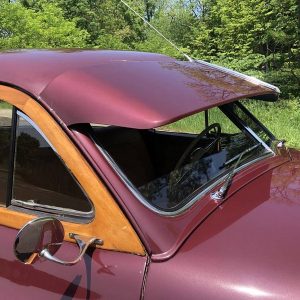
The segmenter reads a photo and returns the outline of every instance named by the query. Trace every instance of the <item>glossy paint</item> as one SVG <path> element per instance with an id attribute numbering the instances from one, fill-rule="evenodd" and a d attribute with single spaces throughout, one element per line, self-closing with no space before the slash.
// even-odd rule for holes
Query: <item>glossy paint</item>
<path id="1" fill-rule="evenodd" d="M 145 269 L 147 258 L 135 255 L 97 249 L 89 248 L 83 259 L 74 266 L 63 266 L 41 259 L 33 265 L 26 265 L 19 262 L 15 257 L 13 251 L 14 240 L 17 234 L 17 230 L 7 228 L 0 225 L 0 238 L 1 242 L 0 253 L 0 277 L 1 299 L 78 299 L 140 299 L 142 288 Z M 78 247 L 72 243 L 65 242 L 58 252 L 54 255 L 62 259 L 71 260 L 77 257 L 79 252 Z"/>
<path id="2" fill-rule="evenodd" d="M 32 266 L 21 265 L 14 257 L 12 247 L 17 231 L 0 225 L 0 239 L 6 243 L 0 249 L 0 286 L 3 292 L 2 299 L 13 299 L 30 295 L 30 299 L 138 299 L 143 295 L 148 299 L 243 299 L 248 298 L 297 299 L 300 292 L 298 285 L 299 274 L 297 262 L 300 252 L 299 231 L 300 165 L 298 152 L 292 151 L 293 162 L 286 156 L 277 156 L 266 158 L 244 169 L 236 176 L 224 202 L 220 204 L 213 202 L 208 193 L 182 214 L 171 217 L 162 216 L 148 209 L 132 194 L 111 165 L 107 162 L 87 135 L 71 126 L 65 129 L 109 188 L 139 235 L 151 259 L 148 270 L 146 257 L 91 248 L 80 263 L 71 267 L 62 266 L 46 261 L 41 261 Z M 89 51 L 26 51 L 0 54 L 0 81 L 20 87 L 37 97 L 58 119 L 63 125 L 85 122 L 105 123 L 140 128 L 148 128 L 158 126 L 187 114 L 246 96 L 269 95 L 277 96 L 273 90 L 249 82 L 206 65 L 177 62 L 167 57 L 147 54 Z M 56 255 L 62 259 L 71 260 L 79 254 L 75 244 L 66 243 Z M 99 59 L 99 68 L 92 66 Z M 161 99 L 167 102 L 163 105 Z"/>
<path id="3" fill-rule="evenodd" d="M 135 228 L 143 242 L 148 252 L 152 254 L 152 260 L 159 261 L 166 260 L 173 256 L 195 228 L 215 210 L 218 204 L 211 200 L 209 191 L 204 197 L 199 198 L 197 202 L 190 208 L 186 211 L 176 216 L 168 217 L 153 212 L 143 205 L 128 189 L 119 176 L 101 154 L 96 147 L 93 142 L 90 141 L 88 137 L 78 131 L 73 130 L 73 133 L 80 146 L 99 174 L 105 181 L 112 191 Z M 228 192 L 227 197 L 235 193 L 244 186 L 248 184 L 258 177 L 271 170 L 275 169 L 279 166 L 288 162 L 290 158 L 283 156 L 274 156 L 262 160 L 244 169 L 235 176 L 233 183 Z"/>
<path id="4" fill-rule="evenodd" d="M 255 81 L 251 81 L 212 65 L 194 62 L 182 62 L 160 55 L 142 53 L 98 51 L 19 51 L 0 53 L 0 82 L 22 88 L 37 98 L 41 102 L 66 125 L 81 123 L 95 123 L 143 129 L 158 127 L 193 113 L 243 98 L 260 96 L 265 97 L 277 98 L 278 91 Z"/>
<path id="5" fill-rule="evenodd" d="M 261 175 L 233 194 L 197 228 L 173 258 L 163 263 L 151 263 L 148 274 L 145 299 L 231 299 L 300 299 L 300 271 L 299 264 L 300 242 L 299 234 L 300 230 L 300 161 L 294 161 L 282 165 Z"/>

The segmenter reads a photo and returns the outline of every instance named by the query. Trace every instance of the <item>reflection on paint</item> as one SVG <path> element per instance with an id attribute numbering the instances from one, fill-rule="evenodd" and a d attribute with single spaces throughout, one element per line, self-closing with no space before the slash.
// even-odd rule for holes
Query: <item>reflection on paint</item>
<path id="1" fill-rule="evenodd" d="M 231 288 L 240 293 L 245 294 L 248 296 L 255 297 L 271 297 L 272 295 L 273 294 L 266 291 L 262 290 L 252 286 L 242 286 L 238 285 L 240 286 L 234 286 Z"/>

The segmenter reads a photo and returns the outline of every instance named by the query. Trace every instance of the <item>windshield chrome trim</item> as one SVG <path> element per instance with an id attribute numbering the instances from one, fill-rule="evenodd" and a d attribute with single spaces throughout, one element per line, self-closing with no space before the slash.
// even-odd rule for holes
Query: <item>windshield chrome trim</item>
<path id="1" fill-rule="evenodd" d="M 157 208 L 151 205 L 146 199 L 131 182 L 109 154 L 106 150 L 99 146 L 91 135 L 90 139 L 91 138 L 96 146 L 109 163 L 112 168 L 114 169 L 121 179 L 126 185 L 133 195 L 145 206 L 152 211 L 160 215 L 165 216 L 173 217 L 178 215 L 184 212 L 207 193 L 209 192 L 219 184 L 224 181 L 229 171 L 223 176 L 216 180 L 207 187 L 202 190 L 193 197 L 192 197 L 190 201 L 177 210 L 171 211 L 164 211 Z M 276 155 L 274 151 L 248 126 L 244 122 L 240 122 L 243 128 L 256 140 L 263 145 L 267 151 L 259 157 L 248 162 L 238 167 L 233 174 L 234 175 L 236 174 L 246 167 L 250 165 L 267 157 L 271 157 Z"/>
<path id="2" fill-rule="evenodd" d="M 119 167 L 107 151 L 100 146 L 96 143 L 92 136 L 90 136 L 95 145 L 106 160 L 134 196 L 136 198 L 146 207 L 152 211 L 160 215 L 170 217 L 174 217 L 179 215 L 185 211 L 202 198 L 203 196 L 209 192 L 224 180 L 227 176 L 228 172 L 214 182 L 206 188 L 198 193 L 192 197 L 190 201 L 183 206 L 177 210 L 171 211 L 166 211 L 160 210 L 149 203 L 146 199 L 131 182 L 124 173 Z M 270 152 L 268 146 L 268 152 L 262 154 L 261 156 L 246 163 L 237 168 L 234 173 L 235 174 L 239 172 L 246 167 L 255 163 L 265 158 L 275 156 L 274 152 L 271 149 Z"/>
<path id="3" fill-rule="evenodd" d="M 244 126 L 244 127 L 258 142 L 262 144 L 265 148 L 266 149 L 270 152 L 274 153 L 275 154 L 273 150 L 257 135 L 249 126 Z"/>

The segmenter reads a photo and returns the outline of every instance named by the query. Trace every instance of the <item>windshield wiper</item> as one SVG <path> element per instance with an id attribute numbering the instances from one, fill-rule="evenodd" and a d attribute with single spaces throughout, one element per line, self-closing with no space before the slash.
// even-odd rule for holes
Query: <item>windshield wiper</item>
<path id="1" fill-rule="evenodd" d="M 227 176 L 225 180 L 223 185 L 220 187 L 218 191 L 211 193 L 211 197 L 213 200 L 218 202 L 223 200 L 225 197 L 228 190 L 231 185 L 233 177 L 234 177 L 236 168 L 238 167 L 241 160 L 244 155 L 251 152 L 256 149 L 263 144 L 259 143 L 255 145 L 249 148 L 248 148 L 242 152 L 241 153 L 225 163 L 227 165 L 237 159 L 237 161 L 234 166 L 232 170 Z"/>

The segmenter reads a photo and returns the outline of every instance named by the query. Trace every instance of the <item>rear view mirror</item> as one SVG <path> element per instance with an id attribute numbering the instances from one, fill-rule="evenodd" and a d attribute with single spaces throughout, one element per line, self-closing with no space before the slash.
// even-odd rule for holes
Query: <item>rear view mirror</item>
<path id="1" fill-rule="evenodd" d="M 39 218 L 29 222 L 20 230 L 16 238 L 14 248 L 15 252 L 15 256 L 22 262 L 26 264 L 31 264 L 35 262 L 41 252 L 45 249 L 47 249 L 51 255 L 54 255 L 60 247 L 63 241 L 64 237 L 64 229 L 60 221 L 54 218 L 47 217 L 45 218 Z"/>
<path id="2" fill-rule="evenodd" d="M 69 262 L 61 260 L 53 256 L 58 250 L 62 244 L 64 237 L 64 228 L 60 221 L 52 217 L 42 217 L 29 222 L 20 230 L 16 238 L 14 246 L 14 250 L 16 258 L 23 263 L 28 264 L 32 264 L 36 262 L 39 257 L 43 257 L 51 261 L 64 265 L 74 265 L 81 259 L 90 245 L 94 244 L 103 245 L 102 241 L 94 237 L 90 238 L 76 235 L 77 234 L 70 234 L 70 238 L 76 239 L 75 240 L 80 249 L 80 253 L 77 259 Z"/>

